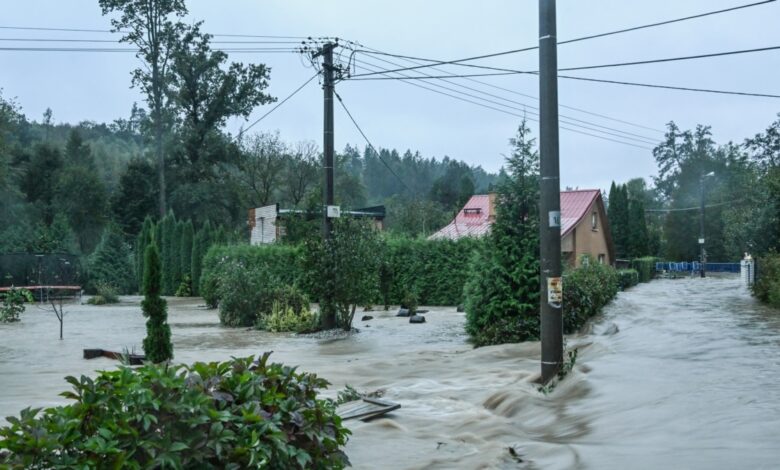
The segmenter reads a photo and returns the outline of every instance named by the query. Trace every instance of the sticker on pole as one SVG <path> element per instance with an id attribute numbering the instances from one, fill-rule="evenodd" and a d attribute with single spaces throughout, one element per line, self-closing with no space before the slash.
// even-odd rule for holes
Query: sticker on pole
<path id="1" fill-rule="evenodd" d="M 562 304 L 563 297 L 562 288 L 562 277 L 547 277 L 547 300 L 549 305 L 555 308 L 560 308 Z"/>
<path id="2" fill-rule="evenodd" d="M 548 216 L 549 217 L 548 221 L 548 225 L 550 228 L 559 227 L 560 227 L 560 222 L 561 218 L 560 215 L 560 211 L 549 211 Z"/>
<path id="3" fill-rule="evenodd" d="M 327 217 L 330 218 L 339 218 L 340 216 L 340 206 L 332 205 L 328 205 L 327 208 Z"/>

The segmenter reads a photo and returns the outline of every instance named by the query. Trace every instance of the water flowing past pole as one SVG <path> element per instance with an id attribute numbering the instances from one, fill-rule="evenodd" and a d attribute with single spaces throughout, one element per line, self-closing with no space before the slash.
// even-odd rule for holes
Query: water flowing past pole
<path id="1" fill-rule="evenodd" d="M 542 383 L 546 383 L 556 375 L 563 361 L 562 292 L 561 265 L 559 153 L 558 104 L 557 87 L 557 45 L 555 0 L 540 0 L 539 4 L 540 110 L 540 272 L 541 290 L 540 302 L 541 338 L 541 365 Z"/>

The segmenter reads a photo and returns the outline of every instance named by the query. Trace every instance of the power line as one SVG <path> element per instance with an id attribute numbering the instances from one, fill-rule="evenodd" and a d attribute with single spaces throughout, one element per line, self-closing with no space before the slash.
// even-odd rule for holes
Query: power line
<path id="1" fill-rule="evenodd" d="M 140 50 L 131 48 L 105 48 L 93 47 L 94 48 L 83 47 L 0 47 L 0 51 L 13 52 L 73 52 L 96 53 L 103 53 L 126 52 L 136 53 Z M 262 48 L 258 47 L 256 48 L 214 48 L 213 50 L 218 51 L 236 53 L 298 53 L 300 50 L 293 48 Z"/>
<path id="2" fill-rule="evenodd" d="M 767 0 L 759 2 L 742 5 L 725 9 L 712 11 L 690 16 L 633 27 L 576 38 L 558 42 L 558 45 L 566 44 L 618 34 L 654 27 L 675 23 L 733 11 L 762 5 L 772 3 L 777 0 Z M 465 62 L 507 55 L 530 51 L 538 49 L 538 46 L 530 46 L 523 48 L 504 51 L 480 55 L 461 59 L 446 61 L 441 61 L 416 57 L 396 55 L 383 53 L 385 55 L 395 56 L 393 57 L 430 61 L 435 63 L 426 65 L 421 65 L 395 70 L 393 71 L 399 71 L 412 70 L 439 65 L 456 64 L 464 65 L 461 62 Z"/>
<path id="3" fill-rule="evenodd" d="M 241 130 L 238 135 L 236 139 L 240 139 L 243 134 L 254 126 L 260 122 L 294 96 L 307 85 L 319 75 L 319 73 L 315 73 L 314 75 L 307 80 L 289 95 L 277 104 L 267 112 L 247 127 Z"/>
<path id="4" fill-rule="evenodd" d="M 340 95 L 334 90 L 334 93 L 345 112 L 364 139 L 369 147 L 373 150 L 377 157 L 383 164 L 398 180 L 410 193 L 414 193 L 408 185 L 404 181 L 389 165 L 382 157 L 381 155 L 374 145 L 369 140 L 344 103 Z"/>
<path id="5" fill-rule="evenodd" d="M 659 209 L 645 209 L 645 212 L 654 213 L 666 213 L 671 212 L 699 210 L 701 209 L 701 206 L 696 206 L 694 207 L 681 208 Z M 744 199 L 739 199 L 720 203 L 712 204 L 704 206 L 706 208 L 718 207 L 720 206 L 734 204 L 744 201 Z"/>
<path id="6" fill-rule="evenodd" d="M 467 96 L 494 104 L 534 115 L 539 117 L 539 108 L 517 101 L 445 79 L 439 79 L 447 83 L 497 99 L 504 101 L 499 102 L 457 90 L 441 85 L 432 85 L 457 93 L 461 93 Z M 580 119 L 568 116 L 561 116 L 561 121 L 566 124 L 609 135 L 648 144 L 654 144 L 658 141 L 654 138 L 594 123 Z M 376 59 L 394 65 L 398 64 L 381 59 Z M 522 109 L 516 106 L 505 104 L 504 102 L 522 106 Z M 382 67 L 375 64 L 370 64 L 381 69 Z M 602 129 L 595 129 L 589 126 L 593 126 Z M 361 63 L 367 63 L 362 58 Z M 529 108 L 537 111 L 528 111 Z"/>
<path id="7" fill-rule="evenodd" d="M 52 42 L 75 43 L 118 43 L 118 41 L 114 39 L 81 39 L 59 38 L 0 38 L 0 41 L 9 42 Z M 302 41 L 287 41 L 265 40 L 237 41 L 218 41 L 210 41 L 211 44 L 294 44 L 298 45 L 302 44 Z"/>
<path id="8" fill-rule="evenodd" d="M 383 76 L 368 76 L 375 73 L 354 75 L 347 80 L 426 80 L 450 78 L 460 78 L 471 79 L 476 77 L 506 76 L 510 75 L 523 74 L 538 75 L 537 71 L 525 71 L 469 64 L 455 64 L 476 68 L 491 70 L 498 70 L 500 72 L 467 74 L 423 75 L 397 77 Z M 621 85 L 693 92 L 772 98 L 780 98 L 780 95 L 765 93 L 733 91 L 679 86 L 621 81 L 564 75 L 557 75 L 562 79 L 596 82 Z M 662 59 L 654 61 L 650 61 L 568 68 L 559 70 L 582 70 L 586 69 L 660 62 L 693 58 L 711 57 L 718 55 L 727 55 L 738 53 L 780 49 L 780 45 L 775 47 L 740 51 L 687 57 L 683 58 Z M 398 70 L 388 70 L 388 72 L 394 72 Z"/>
<path id="9" fill-rule="evenodd" d="M 659 133 L 660 134 L 665 134 L 665 131 L 657 129 L 640 124 L 597 113 L 580 108 L 559 104 L 560 107 L 608 120 Z M 455 73 L 445 71 L 437 67 L 432 67 L 433 70 L 441 71 L 446 74 L 451 78 L 464 78 L 468 81 L 506 92 L 538 101 L 539 97 L 519 92 L 515 90 L 467 77 L 460 76 Z M 375 59 L 400 67 L 397 63 L 375 57 Z M 419 64 L 419 62 L 412 59 L 401 59 L 414 64 Z M 374 52 L 382 52 L 374 48 L 366 47 Z M 447 80 L 450 83 L 454 83 Z"/>
<path id="10" fill-rule="evenodd" d="M 525 113 L 521 114 L 503 109 L 466 98 L 422 85 L 417 82 L 404 82 L 404 83 L 455 99 L 461 101 L 516 117 L 529 120 L 529 121 L 538 122 L 538 119 L 528 117 Z M 654 148 L 623 141 L 601 135 L 593 134 L 576 129 L 564 126 L 559 128 L 572 132 L 604 140 L 622 144 L 646 150 L 652 150 Z M 364 66 L 356 65 L 356 66 L 365 70 L 374 71 L 381 73 L 390 73 L 374 68 L 369 69 Z"/>
<path id="11" fill-rule="evenodd" d="M 0 29 L 7 30 L 40 31 L 74 32 L 95 33 L 99 33 L 122 34 L 128 32 L 123 30 L 115 31 L 116 30 L 95 29 L 73 28 L 43 27 L 11 26 L 0 26 Z M 211 34 L 212 36 L 231 37 L 257 38 L 280 39 L 298 39 L 303 40 L 312 38 L 305 36 L 292 36 L 270 35 L 235 34 Z"/>

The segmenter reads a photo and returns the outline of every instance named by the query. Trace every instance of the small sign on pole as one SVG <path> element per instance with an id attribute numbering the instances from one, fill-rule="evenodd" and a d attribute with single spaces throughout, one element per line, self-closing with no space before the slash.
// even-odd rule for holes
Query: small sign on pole
<path id="1" fill-rule="evenodd" d="M 550 211 L 548 214 L 549 219 L 548 220 L 548 224 L 549 228 L 560 227 L 560 211 Z"/>
<path id="2" fill-rule="evenodd" d="M 705 243 L 705 239 L 703 238 L 699 238 L 698 241 L 699 244 L 702 245 Z"/>
<path id="3" fill-rule="evenodd" d="M 340 206 L 332 205 L 328 205 L 327 208 L 327 217 L 330 218 L 339 218 L 340 216 Z"/>
<path id="4" fill-rule="evenodd" d="M 547 277 L 547 298 L 548 304 L 556 308 L 560 308 L 562 304 L 563 299 L 562 288 L 562 277 Z"/>

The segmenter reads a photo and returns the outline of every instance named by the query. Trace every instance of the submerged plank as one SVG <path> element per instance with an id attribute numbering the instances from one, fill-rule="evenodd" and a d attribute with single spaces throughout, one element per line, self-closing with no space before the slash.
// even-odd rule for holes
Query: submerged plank
<path id="1" fill-rule="evenodd" d="M 366 421 L 388 413 L 401 408 L 400 404 L 374 398 L 365 398 L 345 403 L 338 407 L 337 413 L 343 420 L 356 419 L 360 419 Z"/>

